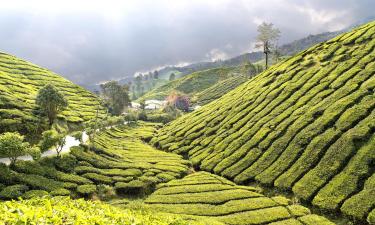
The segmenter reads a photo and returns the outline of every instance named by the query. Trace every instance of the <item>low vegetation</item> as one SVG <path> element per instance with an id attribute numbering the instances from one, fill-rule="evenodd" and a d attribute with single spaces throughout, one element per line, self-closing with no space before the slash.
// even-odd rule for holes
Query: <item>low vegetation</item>
<path id="1" fill-rule="evenodd" d="M 44 197 L 40 197 L 27 200 L 0 202 L 0 213 L 1 215 L 0 222 L 4 224 L 63 224 L 77 224 L 88 225 L 95 224 L 99 225 L 116 224 L 120 224 L 129 225 L 133 224 L 152 225 L 171 225 L 175 224 L 184 225 L 209 225 L 213 224 L 198 220 L 190 220 L 174 215 L 162 213 L 157 213 L 153 211 L 122 209 L 106 204 L 100 202 L 90 201 L 86 201 L 82 199 L 76 200 L 72 200 L 67 197 L 56 197 L 52 198 Z"/>
<path id="2" fill-rule="evenodd" d="M 137 100 L 139 101 L 152 99 L 163 100 L 173 92 L 175 91 L 183 93 L 187 95 L 194 100 L 194 103 L 201 104 L 206 103 L 220 97 L 224 94 L 230 89 L 226 88 L 220 88 L 224 86 L 217 86 L 214 88 L 215 85 L 220 85 L 220 83 L 225 82 L 225 80 L 229 79 L 232 81 L 228 81 L 233 87 L 238 84 L 239 85 L 241 81 L 245 81 L 243 73 L 242 66 L 237 67 L 225 67 L 206 70 L 195 72 L 178 79 L 171 81 L 166 84 L 156 88 L 148 92 Z M 207 93 L 209 88 L 212 88 L 213 93 Z M 207 98 L 200 92 L 204 92 L 209 95 Z M 235 82 L 233 82 L 234 79 L 239 79 Z"/>
<path id="3" fill-rule="evenodd" d="M 309 209 L 299 205 L 292 204 L 290 200 L 280 196 L 276 196 L 272 198 L 266 197 L 260 193 L 261 189 L 244 186 L 239 186 L 221 177 L 204 172 L 198 172 L 187 176 L 180 180 L 174 180 L 167 183 L 158 185 L 157 190 L 146 199 L 145 203 L 151 206 L 154 210 L 187 216 L 194 218 L 204 217 L 213 218 L 218 221 L 227 224 L 235 225 L 262 224 L 288 224 L 292 225 L 296 224 L 327 225 L 334 224 L 325 218 L 312 214 Z"/>
<path id="4" fill-rule="evenodd" d="M 95 139 L 95 145 L 89 149 L 85 146 L 72 147 L 71 152 L 60 157 L 42 158 L 36 161 L 16 161 L 9 167 L 0 163 L 0 199 L 15 199 L 19 197 L 30 196 L 30 192 L 37 193 L 44 191 L 52 196 L 63 195 L 91 198 L 95 195 L 100 198 L 99 190 L 103 189 L 103 184 L 116 195 L 123 195 L 142 196 L 153 191 L 156 184 L 166 182 L 183 176 L 189 169 L 190 163 L 178 155 L 159 151 L 144 143 L 143 140 L 150 140 L 157 124 L 139 122 L 135 124 L 118 126 L 98 132 Z"/>
<path id="5" fill-rule="evenodd" d="M 300 200 L 311 203 L 319 208 L 333 212 L 340 212 L 362 223 L 367 220 L 372 220 L 375 202 L 374 193 L 374 174 L 375 80 L 375 50 L 375 22 L 372 22 L 304 51 L 289 59 L 270 68 L 221 98 L 192 113 L 181 117 L 162 129 L 152 141 L 155 146 L 170 152 L 180 153 L 188 156 L 196 168 L 214 173 L 229 178 L 239 184 L 257 182 L 293 192 Z"/>

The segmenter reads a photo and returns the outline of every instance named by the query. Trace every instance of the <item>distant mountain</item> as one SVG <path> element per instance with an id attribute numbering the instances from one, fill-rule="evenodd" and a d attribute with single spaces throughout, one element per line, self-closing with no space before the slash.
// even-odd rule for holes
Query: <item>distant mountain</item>
<path id="1" fill-rule="evenodd" d="M 164 82 L 160 82 L 160 84 L 167 83 L 170 74 L 175 73 L 178 78 L 194 72 L 204 70 L 222 67 L 225 66 L 237 66 L 241 64 L 245 61 L 249 61 L 253 63 L 257 62 L 263 59 L 264 55 L 261 51 L 257 51 L 239 55 L 229 59 L 224 60 L 220 60 L 212 62 L 208 61 L 199 62 L 190 64 L 186 66 L 167 66 L 162 68 L 158 70 L 159 74 L 159 78 L 165 80 Z M 287 56 L 292 56 L 297 53 L 313 46 L 316 44 L 326 41 L 342 33 L 349 31 L 353 28 L 365 23 L 369 22 L 375 19 L 375 17 L 369 17 L 356 22 L 344 29 L 338 31 L 332 32 L 325 32 L 317 34 L 311 34 L 306 37 L 299 39 L 283 45 L 279 47 L 281 54 Z M 98 90 L 100 89 L 98 85 L 89 85 L 81 84 L 85 87 L 90 90 Z M 123 84 L 127 83 L 133 79 L 133 77 L 127 77 L 119 81 Z"/>

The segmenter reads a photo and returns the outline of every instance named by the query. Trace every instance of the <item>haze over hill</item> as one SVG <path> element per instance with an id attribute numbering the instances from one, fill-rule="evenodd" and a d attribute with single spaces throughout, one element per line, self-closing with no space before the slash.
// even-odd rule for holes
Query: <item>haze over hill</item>
<path id="1" fill-rule="evenodd" d="M 0 18 L 2 30 L 0 37 L 0 50 L 12 54 L 52 70 L 78 84 L 96 83 L 134 75 L 134 73 L 151 70 L 163 66 L 230 58 L 252 50 L 254 46 L 253 42 L 256 35 L 256 26 L 263 21 L 272 22 L 283 32 L 279 44 L 281 45 L 306 36 L 323 32 L 339 30 L 370 16 L 373 16 L 372 0 L 351 1 L 353 0 L 317 1 L 270 0 L 256 2 L 252 1 L 212 0 L 192 1 L 188 0 L 174 1 L 161 0 L 156 2 L 144 0 L 140 1 L 93 1 L 88 4 L 84 1 L 69 0 L 61 2 L 37 0 L 33 1 L 3 1 L 0 8 Z"/>

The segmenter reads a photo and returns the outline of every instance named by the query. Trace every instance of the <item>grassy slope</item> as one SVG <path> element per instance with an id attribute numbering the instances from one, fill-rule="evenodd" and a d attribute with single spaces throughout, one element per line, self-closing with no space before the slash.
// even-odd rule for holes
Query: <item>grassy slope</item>
<path id="1" fill-rule="evenodd" d="M 11 168 L 0 163 L 0 199 L 9 199 L 21 196 L 27 198 L 33 195 L 42 193 L 52 195 L 65 195 L 86 197 L 98 192 L 102 185 L 107 185 L 122 194 L 143 194 L 149 192 L 157 183 L 166 182 L 173 179 L 178 178 L 186 174 L 189 167 L 189 161 L 183 160 L 180 155 L 163 152 L 155 149 L 148 145 L 144 144 L 140 138 L 150 138 L 154 130 L 155 124 L 140 123 L 134 127 L 124 126 L 118 127 L 107 130 L 98 134 L 96 140 L 96 149 L 87 150 L 81 147 L 73 147 L 71 153 L 66 155 L 62 159 L 48 158 L 44 158 L 38 162 L 32 161 L 19 161 Z"/>
<path id="2" fill-rule="evenodd" d="M 67 109 L 58 116 L 64 118 L 69 122 L 80 122 L 88 120 L 94 116 L 96 112 L 96 108 L 98 104 L 98 99 L 91 93 L 56 74 L 46 69 L 37 66 L 13 56 L 4 53 L 0 53 L 0 131 L 18 130 L 26 133 L 31 132 L 28 128 L 28 123 L 38 121 L 33 112 L 35 105 L 35 99 L 39 89 L 48 83 L 54 84 L 64 95 L 68 101 L 69 105 Z"/>
<path id="3" fill-rule="evenodd" d="M 152 142 L 167 151 L 188 154 L 193 163 L 203 169 L 233 179 L 237 184 L 256 180 L 262 183 L 293 191 L 296 196 L 321 208 L 331 210 L 339 210 L 345 214 L 364 221 L 373 214 L 369 214 L 375 205 L 374 142 L 375 120 L 375 97 L 374 93 L 375 83 L 375 21 L 328 41 L 317 45 L 271 68 L 217 100 L 194 112 L 178 119 L 162 129 Z"/>
<path id="4" fill-rule="evenodd" d="M 273 223 L 271 224 L 308 225 L 324 225 L 335 224 L 324 218 L 310 213 L 310 210 L 302 206 L 293 204 L 286 198 L 279 196 L 269 198 L 259 193 L 260 190 L 251 187 L 239 186 L 221 177 L 204 172 L 198 172 L 187 176 L 180 180 L 174 180 L 167 183 L 159 185 L 158 189 L 144 201 L 155 210 L 198 218 L 204 217 L 213 218 L 226 224 L 237 225 L 264 224 Z"/>
<path id="5" fill-rule="evenodd" d="M 239 68 L 233 67 L 226 67 L 222 68 L 218 68 L 201 71 L 195 72 L 170 82 L 166 84 L 156 88 L 142 96 L 139 100 L 146 99 L 154 99 L 163 100 L 173 91 L 179 91 L 184 93 L 190 96 L 193 100 L 197 100 L 202 97 L 195 98 L 195 95 L 229 78 L 233 79 L 234 76 L 240 76 L 238 73 Z M 225 93 L 221 93 L 220 97 Z"/>

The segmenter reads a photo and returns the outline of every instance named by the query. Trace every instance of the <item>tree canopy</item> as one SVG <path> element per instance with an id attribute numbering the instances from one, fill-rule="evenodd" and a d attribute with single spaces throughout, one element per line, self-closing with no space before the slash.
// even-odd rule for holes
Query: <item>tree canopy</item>
<path id="1" fill-rule="evenodd" d="M 130 105 L 129 88 L 127 85 L 121 85 L 116 81 L 111 81 L 101 85 L 102 92 L 104 97 L 104 99 L 109 107 L 109 112 L 113 114 L 114 115 L 120 115 L 123 111 L 124 109 Z"/>
<path id="2" fill-rule="evenodd" d="M 48 84 L 39 90 L 36 100 L 36 103 L 47 116 L 49 121 L 49 124 L 52 125 L 52 124 L 56 118 L 58 113 L 65 109 L 68 105 L 67 101 L 61 93 L 51 84 Z"/>
<path id="3" fill-rule="evenodd" d="M 257 38 L 258 44 L 255 46 L 258 48 L 262 47 L 264 53 L 266 57 L 266 69 L 268 66 L 268 54 L 271 53 L 271 49 L 275 47 L 274 42 L 277 41 L 280 36 L 280 30 L 276 28 L 274 28 L 274 24 L 270 23 L 263 22 L 263 23 L 259 25 L 257 29 L 258 33 Z"/>
<path id="4" fill-rule="evenodd" d="M 9 157 L 11 164 L 14 164 L 16 160 L 19 156 L 22 156 L 32 152 L 33 154 L 35 150 L 35 149 L 31 147 L 30 146 L 28 142 L 24 142 L 24 136 L 23 136 L 16 132 L 7 132 L 0 135 L 0 155 Z"/>

